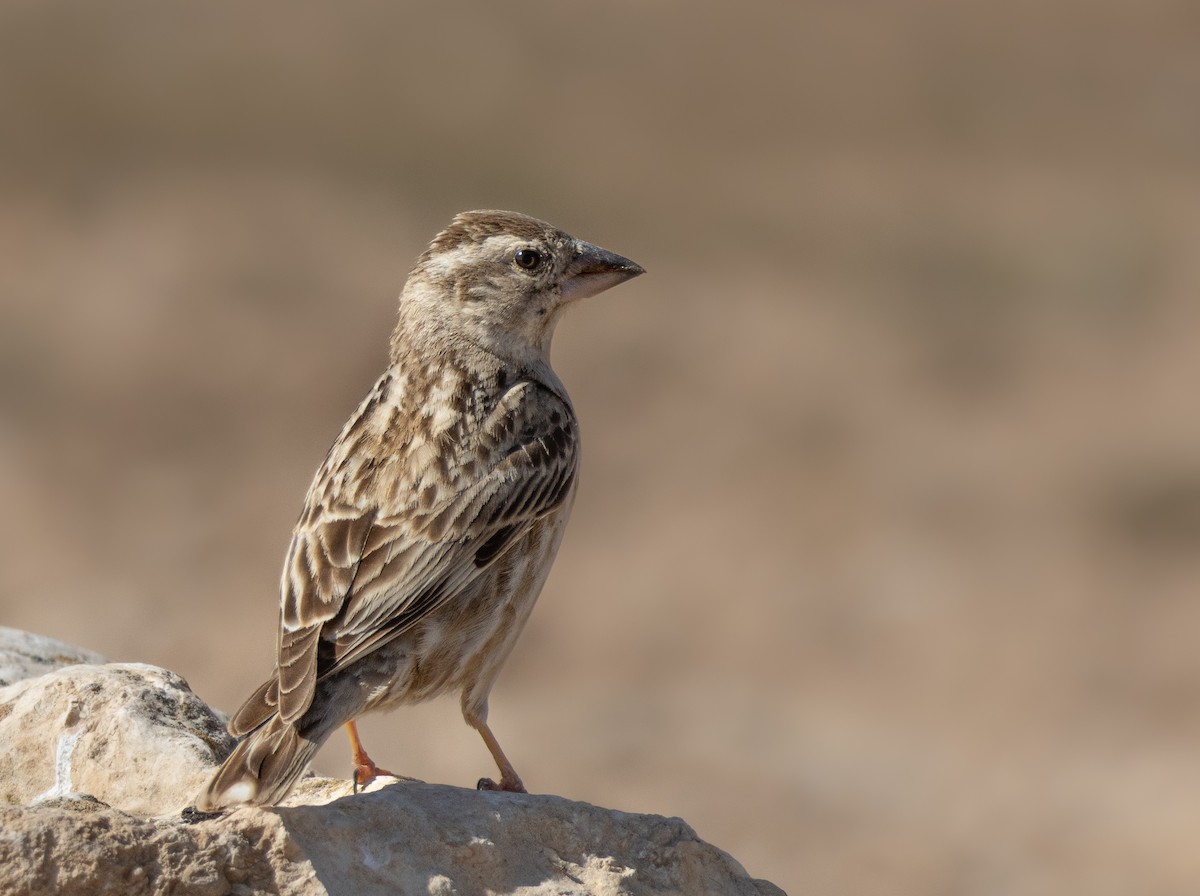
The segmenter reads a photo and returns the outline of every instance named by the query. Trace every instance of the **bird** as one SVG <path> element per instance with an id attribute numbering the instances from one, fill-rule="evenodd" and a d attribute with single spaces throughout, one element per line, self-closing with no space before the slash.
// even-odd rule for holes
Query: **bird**
<path id="1" fill-rule="evenodd" d="M 274 806 L 288 795 L 330 733 L 345 725 L 351 739 L 355 785 L 385 772 L 369 758 L 357 734 L 357 717 L 457 692 L 464 720 L 482 736 L 501 777 L 479 779 L 478 789 L 528 792 L 488 725 L 488 695 L 538 599 L 561 540 L 574 500 L 579 470 L 579 427 L 571 399 L 550 363 L 551 338 L 565 308 L 644 273 L 641 265 L 522 213 L 478 209 L 458 214 L 419 257 L 402 290 L 387 368 L 349 418 L 315 474 L 286 553 L 281 579 L 275 670 L 229 720 L 230 733 L 241 739 L 195 800 L 199 812 L 223 811 L 243 805 Z"/>

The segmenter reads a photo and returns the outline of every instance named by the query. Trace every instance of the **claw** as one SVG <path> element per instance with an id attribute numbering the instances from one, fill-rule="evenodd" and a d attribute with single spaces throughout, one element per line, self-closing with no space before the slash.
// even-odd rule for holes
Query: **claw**
<path id="1" fill-rule="evenodd" d="M 356 723 L 353 720 L 345 724 L 351 741 L 352 755 L 354 766 L 352 777 L 352 791 L 356 794 L 375 778 L 381 775 L 397 777 L 394 773 L 379 767 L 371 760 L 362 744 L 358 734 Z"/>
<path id="2" fill-rule="evenodd" d="M 502 777 L 501 781 L 498 783 L 491 779 L 485 777 L 478 780 L 476 790 L 484 791 L 522 793 L 528 793 L 527 789 L 519 779 L 511 780 L 506 780 Z"/>

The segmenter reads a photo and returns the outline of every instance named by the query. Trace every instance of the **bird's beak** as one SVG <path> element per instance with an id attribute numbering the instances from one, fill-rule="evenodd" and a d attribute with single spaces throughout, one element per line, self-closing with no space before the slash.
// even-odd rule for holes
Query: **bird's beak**
<path id="1" fill-rule="evenodd" d="M 570 301 L 593 296 L 643 273 L 644 269 L 636 263 L 615 253 L 582 241 L 577 241 L 575 258 L 568 268 L 561 290 L 562 301 Z"/>

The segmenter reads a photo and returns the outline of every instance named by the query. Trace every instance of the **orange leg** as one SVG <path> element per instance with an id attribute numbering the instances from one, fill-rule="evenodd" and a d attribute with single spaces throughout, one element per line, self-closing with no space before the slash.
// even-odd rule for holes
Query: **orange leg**
<path id="1" fill-rule="evenodd" d="M 466 721 L 479 732 L 495 761 L 501 773 L 499 784 L 488 778 L 481 778 L 477 784 L 477 789 L 482 790 L 504 791 L 522 793 L 528 792 L 512 765 L 505 755 L 497 740 L 484 719 L 466 713 Z"/>
<path id="2" fill-rule="evenodd" d="M 378 767 L 370 758 L 366 752 L 360 738 L 355 719 L 346 723 L 347 732 L 350 739 L 354 766 L 353 777 L 353 785 L 356 793 L 360 786 L 364 786 L 376 777 L 382 775 L 395 777 L 394 773 Z"/>

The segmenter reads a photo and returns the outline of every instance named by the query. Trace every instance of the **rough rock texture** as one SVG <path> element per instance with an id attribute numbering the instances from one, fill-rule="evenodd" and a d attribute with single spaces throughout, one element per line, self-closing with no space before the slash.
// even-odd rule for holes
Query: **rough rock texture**
<path id="1" fill-rule="evenodd" d="M 75 664 L 103 664 L 108 661 L 100 655 L 46 636 L 11 628 L 0 626 L 0 687 L 29 678 L 39 676 L 56 669 Z"/>
<path id="2" fill-rule="evenodd" d="M 313 777 L 303 780 L 284 806 L 270 809 L 246 808 L 216 817 L 181 812 L 231 744 L 220 717 L 198 699 L 179 676 L 159 668 L 137 664 L 71 665 L 0 689 L 0 894 L 256 894 L 494 894 L 574 896 L 653 896 L 659 894 L 774 896 L 783 892 L 768 882 L 751 879 L 734 859 L 701 840 L 681 819 L 619 812 L 551 796 L 493 793 L 382 778 L 355 796 L 347 782 Z M 60 657 L 73 656 L 63 645 L 47 641 L 48 649 Z"/>
<path id="3" fill-rule="evenodd" d="M 0 893 L 164 894 L 174 892 L 211 896 L 265 892 L 285 894 L 506 894 L 572 896 L 635 894 L 729 894 L 765 896 L 782 892 L 769 883 L 752 880 L 732 858 L 704 842 L 680 819 L 621 813 L 555 797 L 488 793 L 427 784 L 394 782 L 372 792 L 343 796 L 326 805 L 297 805 L 268 810 L 249 808 L 192 824 L 176 819 L 141 819 L 87 802 L 0 810 Z M 311 778 L 306 787 L 346 789 L 344 784 Z"/>
<path id="4" fill-rule="evenodd" d="M 24 804 L 83 792 L 117 809 L 147 815 L 175 812 L 190 804 L 217 759 L 233 746 L 222 719 L 192 693 L 184 679 L 166 670 L 142 664 L 72 665 L 0 689 L 0 804 Z"/>

